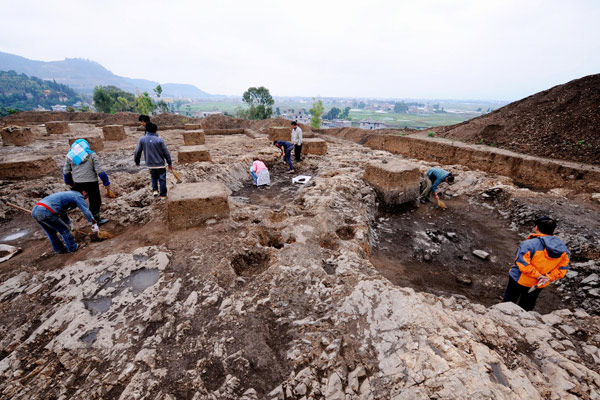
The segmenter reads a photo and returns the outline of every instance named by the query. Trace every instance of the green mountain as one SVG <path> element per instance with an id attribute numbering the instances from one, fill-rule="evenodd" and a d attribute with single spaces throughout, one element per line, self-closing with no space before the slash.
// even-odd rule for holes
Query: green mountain
<path id="1" fill-rule="evenodd" d="M 80 97 L 73 89 L 66 85 L 52 81 L 44 80 L 34 77 L 29 77 L 25 74 L 19 74 L 14 71 L 0 71 L 0 114 L 4 114 L 10 109 L 27 110 L 31 110 L 35 108 L 39 105 L 48 109 L 55 104 L 71 105 L 80 100 Z"/>
<path id="2" fill-rule="evenodd" d="M 115 86 L 121 89 L 132 93 L 148 91 L 150 93 L 159 83 L 150 80 L 126 78 L 116 75 L 98 63 L 93 61 L 75 58 L 68 58 L 64 60 L 47 62 L 32 60 L 8 53 L 0 52 L 0 70 L 13 70 L 19 73 L 24 73 L 30 76 L 36 76 L 46 80 L 51 80 L 68 85 L 79 93 L 92 94 L 95 86 Z M 208 98 L 213 96 L 199 89 L 193 85 L 187 84 L 161 83 L 163 91 L 162 97 Z"/>

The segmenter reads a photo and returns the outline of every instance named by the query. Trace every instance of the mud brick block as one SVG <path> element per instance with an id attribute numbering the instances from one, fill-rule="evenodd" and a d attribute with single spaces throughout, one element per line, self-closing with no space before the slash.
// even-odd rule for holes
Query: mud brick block
<path id="1" fill-rule="evenodd" d="M 30 144 L 34 142 L 35 138 L 29 127 L 9 126 L 0 130 L 0 134 L 2 138 L 3 145 L 6 146 L 12 145 L 17 146 L 24 146 Z"/>
<path id="2" fill-rule="evenodd" d="M 91 150 L 96 152 L 103 151 L 104 149 L 104 142 L 102 137 L 98 136 L 79 136 L 81 137 L 69 138 L 69 146 L 71 146 L 76 140 L 81 139 L 85 139 L 88 143 L 90 147 Z"/>
<path id="3" fill-rule="evenodd" d="M 204 131 L 206 135 L 227 135 L 242 134 L 246 133 L 244 128 L 234 128 L 232 129 L 205 129 Z"/>
<path id="4" fill-rule="evenodd" d="M 196 130 L 192 131 L 186 131 L 183 133 L 184 145 L 188 146 L 203 145 L 205 142 L 205 136 L 204 131 L 200 130 Z"/>
<path id="5" fill-rule="evenodd" d="M 197 145 L 195 146 L 184 146 L 179 148 L 178 157 L 178 163 L 191 163 L 195 162 L 212 161 L 209 153 L 205 146 Z"/>
<path id="6" fill-rule="evenodd" d="M 202 129 L 201 124 L 185 124 L 184 127 L 185 130 L 200 130 Z"/>
<path id="7" fill-rule="evenodd" d="M 183 184 L 176 185 L 169 193 L 167 205 L 168 222 L 170 230 L 184 229 L 200 225 L 210 219 L 219 219 L 228 218 L 229 214 L 228 193 L 227 189 L 223 183 L 207 181 L 203 182 Z"/>
<path id="8" fill-rule="evenodd" d="M 374 188 L 379 198 L 388 206 L 395 206 L 416 201 L 419 195 L 420 181 L 421 174 L 419 168 L 416 164 L 401 160 L 393 160 L 387 163 L 377 162 L 368 163 L 365 170 L 364 180 Z"/>
<path id="9" fill-rule="evenodd" d="M 0 161 L 0 179 L 4 180 L 25 179 L 38 178 L 58 171 L 57 165 L 53 158 L 48 156 L 28 156 L 26 155 L 7 158 Z"/>
<path id="10" fill-rule="evenodd" d="M 56 121 L 54 122 L 46 122 L 45 124 L 46 132 L 49 134 L 62 134 L 71 132 L 67 121 Z"/>
<path id="11" fill-rule="evenodd" d="M 126 136 L 125 130 L 123 125 L 107 125 L 102 128 L 104 137 L 104 140 L 110 140 L 114 141 L 123 140 L 127 137 Z"/>
<path id="12" fill-rule="evenodd" d="M 291 142 L 291 127 L 270 127 L 268 133 L 270 142 L 277 141 L 281 141 L 279 140 Z"/>
<path id="13" fill-rule="evenodd" d="M 316 138 L 306 138 L 308 139 L 303 139 L 302 144 L 302 153 L 306 154 L 323 155 L 327 154 L 327 143 L 325 140 Z"/>

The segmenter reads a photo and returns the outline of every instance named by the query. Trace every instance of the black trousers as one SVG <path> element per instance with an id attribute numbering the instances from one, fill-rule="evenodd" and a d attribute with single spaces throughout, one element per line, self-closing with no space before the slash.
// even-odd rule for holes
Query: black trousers
<path id="1" fill-rule="evenodd" d="M 302 145 L 294 145 L 294 151 L 295 161 L 297 162 L 301 161 L 301 155 Z"/>
<path id="2" fill-rule="evenodd" d="M 536 302 L 538 296 L 543 289 L 537 288 L 531 293 L 527 293 L 531 288 L 518 284 L 514 279 L 509 276 L 508 281 L 507 287 L 504 294 L 503 302 L 511 302 L 515 303 L 525 310 L 527 311 L 531 311 L 534 309 Z"/>
<path id="3" fill-rule="evenodd" d="M 79 183 L 75 183 L 74 191 L 75 190 L 80 192 L 85 190 L 88 194 L 89 209 L 92 214 L 97 221 L 99 220 L 99 216 L 101 205 L 102 204 L 100 191 L 98 182 L 83 182 Z"/>

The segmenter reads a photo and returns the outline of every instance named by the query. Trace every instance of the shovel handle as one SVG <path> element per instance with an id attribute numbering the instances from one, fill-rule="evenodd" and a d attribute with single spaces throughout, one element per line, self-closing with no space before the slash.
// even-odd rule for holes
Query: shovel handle
<path id="1" fill-rule="evenodd" d="M 29 214 L 30 212 L 31 214 L 31 210 L 26 209 L 15 204 L 8 202 L 6 202 L 7 205 L 14 208 Z"/>

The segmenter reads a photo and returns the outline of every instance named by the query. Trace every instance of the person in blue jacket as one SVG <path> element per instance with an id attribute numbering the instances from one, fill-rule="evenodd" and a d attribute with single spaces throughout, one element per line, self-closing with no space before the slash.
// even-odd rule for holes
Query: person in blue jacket
<path id="1" fill-rule="evenodd" d="M 147 132 L 145 136 L 140 137 L 137 147 L 134 154 L 134 163 L 139 167 L 142 151 L 144 154 L 145 162 L 150 172 L 153 194 L 155 197 L 159 195 L 159 183 L 160 185 L 160 197 L 167 197 L 166 173 L 165 164 L 165 160 L 168 165 L 169 170 L 173 170 L 171 156 L 163 139 L 157 135 L 157 126 L 151 122 L 147 122 L 145 125 Z"/>
<path id="2" fill-rule="evenodd" d="M 442 182 L 453 183 L 454 181 L 454 177 L 451 172 L 449 172 L 440 168 L 430 168 L 423 176 L 423 184 L 424 188 L 421 193 L 420 198 L 421 203 L 429 202 L 430 193 L 433 192 L 436 200 L 439 200 L 439 196 L 437 192 L 437 188 Z"/>
<path id="3" fill-rule="evenodd" d="M 78 207 L 92 226 L 92 231 L 96 233 L 100 232 L 97 223 L 86 204 L 87 192 L 69 191 L 65 191 L 52 194 L 44 198 L 37 203 L 32 210 L 32 216 L 44 230 L 48 237 L 55 253 L 62 254 L 68 252 L 75 252 L 79 247 L 72 235 L 70 226 L 71 222 L 67 214 L 68 211 Z M 64 245 L 58 236 L 59 233 L 64 242 Z"/>
<path id="4" fill-rule="evenodd" d="M 295 172 L 292 162 L 291 157 L 291 152 L 294 147 L 295 146 L 291 143 L 286 141 L 275 141 L 274 140 L 273 145 L 277 147 L 281 150 L 281 155 L 287 163 L 289 167 L 289 169 L 288 173 L 292 174 L 293 173 Z"/>

